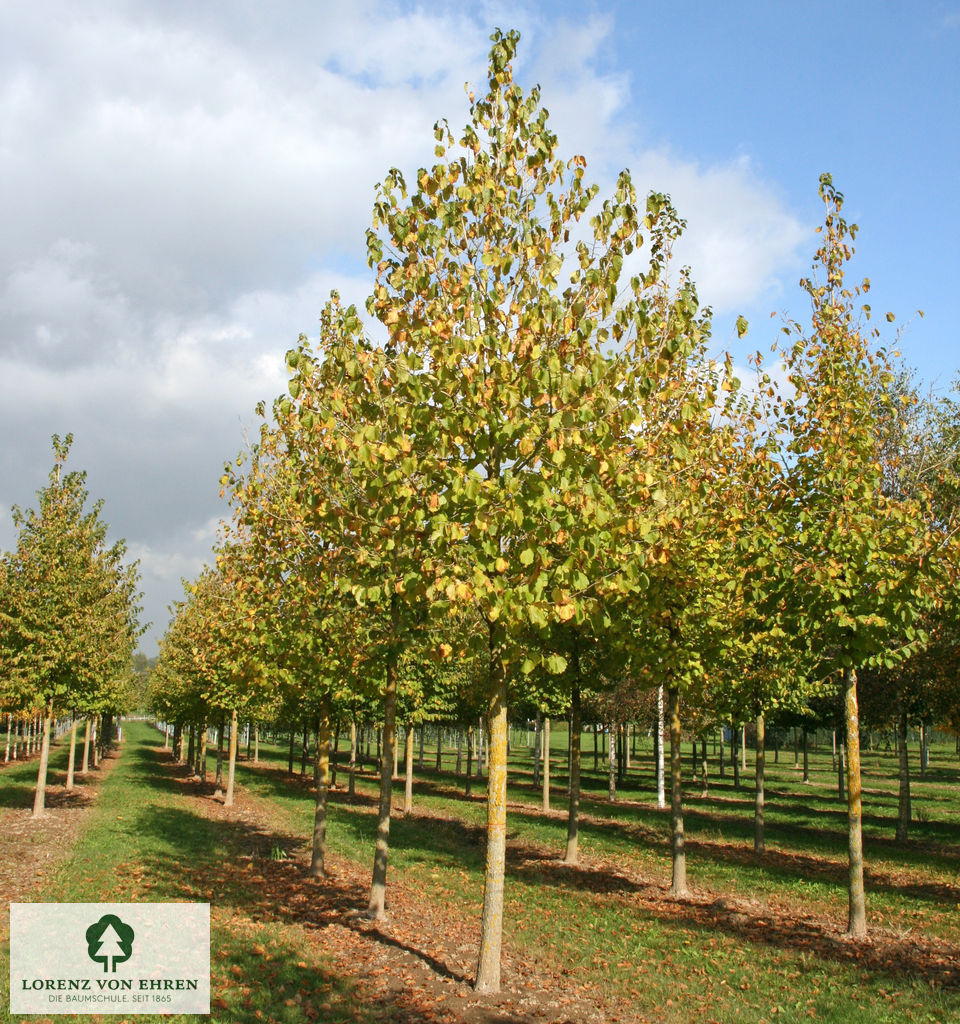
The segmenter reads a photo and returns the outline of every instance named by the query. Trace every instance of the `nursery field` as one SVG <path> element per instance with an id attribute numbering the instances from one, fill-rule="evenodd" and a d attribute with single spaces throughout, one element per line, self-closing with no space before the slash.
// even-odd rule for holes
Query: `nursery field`
<path id="1" fill-rule="evenodd" d="M 767 853 L 753 854 L 752 751 L 737 790 L 728 764 L 722 779 L 711 757 L 708 796 L 693 782 L 685 793 L 689 900 L 670 900 L 669 810 L 657 810 L 649 742 L 638 751 L 613 803 L 609 800 L 604 762 L 591 772 L 591 739 L 585 735 L 580 867 L 560 864 L 566 832 L 565 754 L 555 746 L 550 813 L 543 813 L 529 749 L 515 742 L 511 758 L 502 993 L 484 998 L 473 992 L 483 882 L 485 782 L 475 779 L 469 800 L 449 758 L 439 773 L 430 747 L 416 777 L 413 813 L 402 816 L 403 780 L 396 782 L 385 923 L 364 917 L 377 818 L 375 765 L 357 773 L 355 796 L 348 796 L 343 766 L 330 799 L 328 879 L 308 877 L 314 801 L 311 778 L 287 771 L 287 749 L 260 743 L 259 762 L 240 761 L 236 805 L 227 810 L 213 791 L 213 755 L 207 785 L 189 777 L 148 722 L 130 722 L 121 746 L 69 796 L 62 789 L 65 749 L 54 749 L 48 815 L 40 822 L 29 821 L 35 761 L 0 767 L 0 893 L 5 901 L 210 901 L 212 925 L 212 1021 L 555 1021 L 880 1022 L 960 1020 L 960 764 L 952 747 L 934 747 L 926 773 L 912 781 L 914 820 L 909 843 L 896 844 L 896 758 L 890 751 L 865 752 L 863 768 L 866 875 L 870 934 L 862 942 L 846 939 L 846 812 L 837 795 L 830 748 L 811 751 L 808 785 L 786 749 L 767 763 Z M 3 906 L 0 1021 L 7 1017 L 6 910 Z"/>

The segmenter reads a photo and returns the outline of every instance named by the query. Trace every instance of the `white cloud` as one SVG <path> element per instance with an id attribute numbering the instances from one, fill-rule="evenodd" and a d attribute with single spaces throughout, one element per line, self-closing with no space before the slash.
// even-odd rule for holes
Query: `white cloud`
<path id="1" fill-rule="evenodd" d="M 105 498 L 104 516 L 142 559 L 152 619 L 179 594 L 178 578 L 197 571 L 212 539 L 211 527 L 226 511 L 216 492 L 222 463 L 237 453 L 257 402 L 285 389 L 284 353 L 301 331 L 312 334 L 331 287 L 361 306 L 369 286 L 362 256 L 375 184 L 392 164 L 408 173 L 433 159 L 431 125 L 445 116 L 456 134 L 467 117 L 464 81 L 483 91 L 491 26 L 519 25 L 523 36 L 515 67 L 525 88 L 539 79 L 563 153 L 584 152 L 602 178 L 629 164 L 639 187 L 670 191 L 690 225 L 682 256 L 693 264 L 703 300 L 723 310 L 771 288 L 796 246 L 801 228 L 770 187 L 741 162 L 711 167 L 639 146 L 641 114 L 630 107 L 630 78 L 608 62 L 613 19 L 594 16 L 577 25 L 518 4 L 416 7 L 375 0 L 338 6 L 294 2 L 230 7 L 181 1 L 117 0 L 91 8 L 62 0 L 41 6 L 9 5 L 0 16 L 0 189 L 7 198 L 0 252 L 0 503 L 29 505 L 49 470 L 51 433 L 76 434 L 72 463 L 87 470 L 91 496 Z M 8 515 L 0 515 L 0 541 L 12 533 Z"/>

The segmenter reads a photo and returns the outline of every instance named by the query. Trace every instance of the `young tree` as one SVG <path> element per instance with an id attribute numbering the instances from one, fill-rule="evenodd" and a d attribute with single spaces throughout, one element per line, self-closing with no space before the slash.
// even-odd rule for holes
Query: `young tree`
<path id="1" fill-rule="evenodd" d="M 857 669 L 873 665 L 893 666 L 924 645 L 923 614 L 938 603 L 949 554 L 947 534 L 931 513 L 930 496 L 923 487 L 908 495 L 890 494 L 884 476 L 878 418 L 896 399 L 893 373 L 884 349 L 875 349 L 862 324 L 870 306 L 855 307 L 868 282 L 852 290 L 845 286 L 844 275 L 857 229 L 842 217 L 843 198 L 825 173 L 819 183 L 826 216 L 812 275 L 801 282 L 812 303 L 811 330 L 795 323 L 786 328 L 796 341 L 783 355 L 794 394 L 785 406 L 784 433 L 788 437 L 781 541 L 790 563 L 781 606 L 788 633 L 808 638 L 821 653 L 820 676 L 841 673 L 844 704 L 848 809 L 849 889 L 848 934 L 858 938 L 866 934 L 861 817 L 861 795 Z"/>

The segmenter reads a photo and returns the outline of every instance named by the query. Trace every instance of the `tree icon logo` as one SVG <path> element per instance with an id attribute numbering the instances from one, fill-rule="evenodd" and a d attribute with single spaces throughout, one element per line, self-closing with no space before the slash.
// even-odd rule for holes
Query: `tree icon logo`
<path id="1" fill-rule="evenodd" d="M 126 961 L 131 956 L 134 938 L 134 930 L 113 914 L 106 914 L 86 930 L 85 936 L 88 947 L 88 955 L 93 961 L 104 964 L 104 973 L 116 971 L 116 965 Z"/>

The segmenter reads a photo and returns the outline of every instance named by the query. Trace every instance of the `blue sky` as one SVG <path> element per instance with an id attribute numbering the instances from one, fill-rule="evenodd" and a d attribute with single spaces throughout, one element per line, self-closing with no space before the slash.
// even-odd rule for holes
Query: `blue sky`
<path id="1" fill-rule="evenodd" d="M 0 547 L 15 544 L 9 508 L 31 504 L 50 467 L 50 434 L 75 433 L 73 466 L 87 469 L 90 494 L 104 499 L 104 516 L 142 564 L 148 654 L 167 623 L 166 608 L 206 559 L 225 508 L 217 494 L 221 466 L 241 449 L 257 403 L 284 388 L 283 354 L 301 332 L 313 332 L 330 287 L 360 304 L 369 286 L 362 250 L 375 184 L 393 163 L 409 172 L 432 160 L 432 123 L 444 115 L 455 128 L 466 120 L 465 80 L 482 87 L 491 31 L 496 26 L 521 30 L 516 76 L 525 89 L 539 81 L 565 156 L 581 151 L 605 194 L 621 166 L 629 166 L 639 189 L 669 191 L 689 227 L 678 255 L 692 265 L 702 301 L 715 309 L 715 351 L 730 347 L 741 365 L 750 349 L 768 349 L 780 326 L 774 310 L 804 320 L 807 308 L 797 285 L 816 248 L 818 174 L 828 170 L 847 197 L 847 217 L 861 226 L 852 274 L 872 278 L 871 305 L 906 322 L 900 351 L 922 380 L 946 389 L 960 367 L 953 312 L 960 267 L 960 0 L 925 3 L 543 3 L 415 4 L 368 0 L 340 6 L 280 0 L 270 5 L 160 0 L 51 1 L 44 5 L 7 4 L 0 8 L 0 188 L 6 202 L 0 256 Z M 736 345 L 732 324 L 740 312 L 752 323 L 746 341 Z"/>

